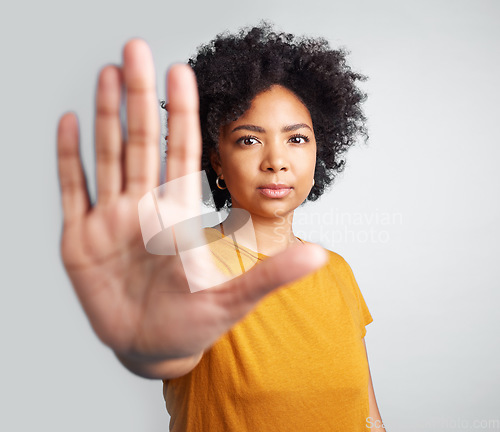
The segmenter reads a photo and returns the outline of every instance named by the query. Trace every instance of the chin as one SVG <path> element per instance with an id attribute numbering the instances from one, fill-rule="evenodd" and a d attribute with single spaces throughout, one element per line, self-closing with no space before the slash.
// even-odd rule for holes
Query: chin
<path id="1" fill-rule="evenodd" d="M 291 203 L 278 202 L 278 200 L 276 200 L 265 204 L 259 207 L 257 214 L 267 217 L 275 218 L 275 217 L 284 215 L 288 214 L 293 211 L 298 207 Z"/>

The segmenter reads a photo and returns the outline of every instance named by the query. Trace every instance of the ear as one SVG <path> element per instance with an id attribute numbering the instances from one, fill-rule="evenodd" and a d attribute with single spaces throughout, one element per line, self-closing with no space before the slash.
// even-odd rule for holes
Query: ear
<path id="1" fill-rule="evenodd" d="M 220 175 L 222 171 L 220 156 L 217 150 L 215 149 L 211 149 L 210 154 L 210 160 L 212 168 L 213 168 L 217 175 Z"/>

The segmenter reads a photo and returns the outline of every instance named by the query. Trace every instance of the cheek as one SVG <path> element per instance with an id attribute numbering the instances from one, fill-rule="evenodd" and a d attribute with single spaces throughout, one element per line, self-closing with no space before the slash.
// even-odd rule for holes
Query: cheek
<path id="1" fill-rule="evenodd" d="M 249 176 L 248 169 L 242 169 L 239 167 L 247 165 L 235 164 L 225 171 L 225 176 L 226 182 L 230 187 L 233 194 L 246 189 L 245 188 L 249 182 Z"/>
<path id="2" fill-rule="evenodd" d="M 242 179 L 248 178 L 255 169 L 256 163 L 254 159 L 251 154 L 233 153 L 231 156 L 226 158 L 223 162 L 223 172 L 225 173 L 225 177 L 229 179 L 233 179 L 237 181 L 242 181 Z"/>
<path id="3" fill-rule="evenodd" d="M 314 177 L 316 162 L 316 152 L 314 148 L 315 151 L 305 152 L 298 157 L 296 161 L 297 166 L 301 177 L 308 177 L 312 179 Z"/>
<path id="4" fill-rule="evenodd" d="M 311 153 L 309 161 L 310 165 L 310 169 L 312 174 L 312 177 L 314 177 L 315 170 L 317 157 L 317 148 L 315 145 L 314 148 L 312 152 Z"/>

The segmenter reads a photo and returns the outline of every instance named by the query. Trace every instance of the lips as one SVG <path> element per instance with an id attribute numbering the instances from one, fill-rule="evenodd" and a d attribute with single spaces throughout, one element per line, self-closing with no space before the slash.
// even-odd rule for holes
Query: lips
<path id="1" fill-rule="evenodd" d="M 293 188 L 285 184 L 269 184 L 258 187 L 260 193 L 269 198 L 281 198 L 287 195 L 291 192 L 292 189 Z"/>

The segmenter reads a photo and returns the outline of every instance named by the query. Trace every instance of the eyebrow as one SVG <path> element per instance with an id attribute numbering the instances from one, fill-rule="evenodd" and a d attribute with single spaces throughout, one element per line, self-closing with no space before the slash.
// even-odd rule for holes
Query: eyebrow
<path id="1" fill-rule="evenodd" d="M 246 130 L 254 132 L 263 133 L 267 132 L 266 131 L 265 129 L 259 126 L 253 125 L 241 125 L 236 127 L 230 132 L 233 133 L 239 130 Z M 311 127 L 308 125 L 304 123 L 297 123 L 299 124 L 295 124 L 284 126 L 281 130 L 281 132 L 284 133 L 294 131 L 302 128 L 306 128 L 312 131 Z"/>

